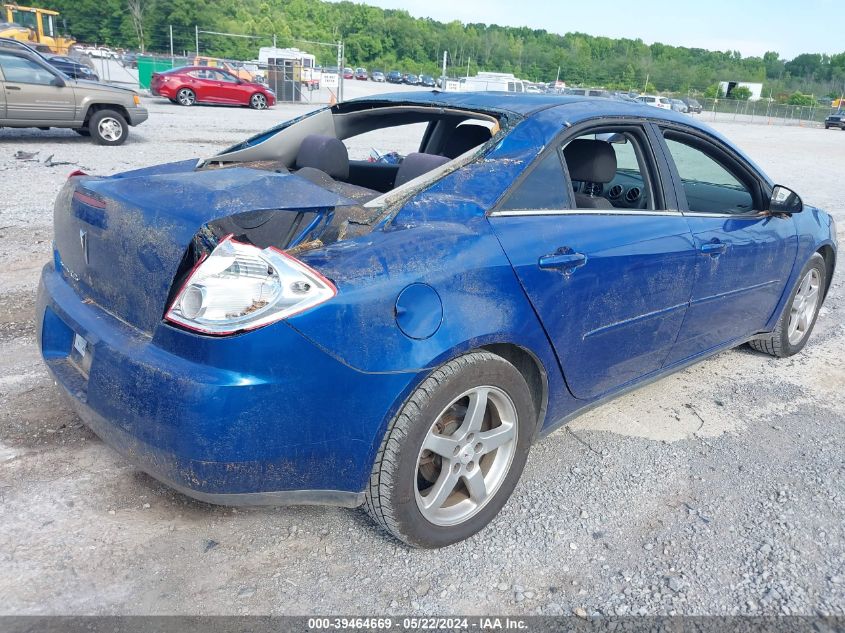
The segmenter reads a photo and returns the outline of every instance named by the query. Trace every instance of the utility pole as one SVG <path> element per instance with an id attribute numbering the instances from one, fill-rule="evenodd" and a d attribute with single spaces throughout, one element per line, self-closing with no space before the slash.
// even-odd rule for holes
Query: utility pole
<path id="1" fill-rule="evenodd" d="M 471 57 L 468 57 L 467 66 L 466 76 L 467 78 L 469 77 L 469 73 Z"/>
<path id="2" fill-rule="evenodd" d="M 643 92 L 648 92 L 648 84 L 650 76 L 650 75 L 648 72 L 646 78 L 644 87 Z"/>
<path id="3" fill-rule="evenodd" d="M 173 38 L 173 32 L 172 25 L 169 25 L 170 46 L 171 60 L 171 65 L 175 65 L 174 51 Z"/>
<path id="4" fill-rule="evenodd" d="M 277 44 L 276 34 L 274 32 L 273 37 L 273 46 L 274 50 L 276 48 Z"/>
<path id="5" fill-rule="evenodd" d="M 444 50 L 443 55 L 442 70 L 441 79 L 441 83 L 440 87 L 442 91 L 446 91 L 446 70 L 448 51 Z"/>
<path id="6" fill-rule="evenodd" d="M 196 51 L 196 55 L 198 58 L 199 54 L 199 34 L 198 25 L 195 25 L 195 33 Z"/>
<path id="7" fill-rule="evenodd" d="M 343 75 L 343 70 L 342 66 L 343 58 L 343 46 L 342 41 L 337 41 L 337 60 L 338 82 L 338 102 L 342 101 Z"/>
<path id="8" fill-rule="evenodd" d="M 555 81 L 556 85 L 559 81 L 561 67 L 559 64 L 557 71 L 556 78 L 556 83 Z"/>

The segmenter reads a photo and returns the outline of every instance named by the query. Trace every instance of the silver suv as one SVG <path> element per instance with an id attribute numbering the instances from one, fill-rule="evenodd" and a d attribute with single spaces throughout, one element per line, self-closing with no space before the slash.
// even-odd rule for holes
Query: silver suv
<path id="1" fill-rule="evenodd" d="M 132 90 L 90 81 L 73 79 L 48 64 L 38 55 L 29 51 L 0 47 L 0 127 L 35 127 L 46 130 L 52 127 L 70 128 L 83 136 L 90 136 L 95 143 L 106 145 L 120 145 L 126 140 L 130 126 L 138 125 L 148 118 L 148 111 L 140 105 L 139 95 Z"/>

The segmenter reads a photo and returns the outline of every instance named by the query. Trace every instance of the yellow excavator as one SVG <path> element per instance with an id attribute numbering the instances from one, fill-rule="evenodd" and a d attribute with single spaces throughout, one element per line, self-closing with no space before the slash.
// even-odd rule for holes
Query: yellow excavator
<path id="1" fill-rule="evenodd" d="M 24 42 L 44 52 L 48 51 L 58 54 L 68 54 L 70 47 L 76 42 L 72 39 L 59 35 L 57 20 L 60 14 L 56 11 L 40 8 L 22 6 L 14 4 L 3 4 L 3 11 L 0 15 L 0 37 L 6 37 Z"/>

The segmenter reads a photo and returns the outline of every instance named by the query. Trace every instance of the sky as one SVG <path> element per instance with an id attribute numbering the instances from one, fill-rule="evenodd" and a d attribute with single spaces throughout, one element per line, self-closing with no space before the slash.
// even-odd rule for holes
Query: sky
<path id="1" fill-rule="evenodd" d="M 671 2 L 654 0 L 590 0 L 586 2 L 529 0 L 366 0 L 362 3 L 393 9 L 406 9 L 413 17 L 426 17 L 445 22 L 453 21 L 495 24 L 505 26 L 526 26 L 560 34 L 577 31 L 597 36 L 640 38 L 649 45 L 653 42 L 714 50 L 739 50 L 743 56 L 761 56 L 765 51 L 778 51 L 782 58 L 789 59 L 803 52 L 836 53 L 845 51 L 844 6 L 841 0 L 774 0 L 767 2 L 759 0 L 675 0 Z"/>

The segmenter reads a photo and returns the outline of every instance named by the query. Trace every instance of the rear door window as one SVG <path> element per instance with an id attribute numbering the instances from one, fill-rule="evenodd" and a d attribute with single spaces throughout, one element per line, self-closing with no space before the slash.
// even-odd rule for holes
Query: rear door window
<path id="1" fill-rule="evenodd" d="M 567 188 L 560 157 L 557 152 L 553 151 L 548 153 L 511 192 L 499 208 L 501 210 L 560 210 L 569 208 Z"/>

